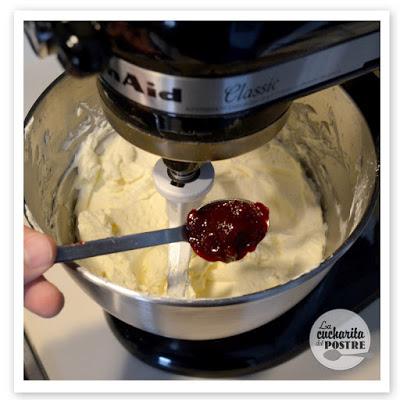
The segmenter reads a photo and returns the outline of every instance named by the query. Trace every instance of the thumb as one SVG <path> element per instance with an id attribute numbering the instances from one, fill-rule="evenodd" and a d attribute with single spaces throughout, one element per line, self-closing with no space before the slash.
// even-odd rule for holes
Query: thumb
<path id="1" fill-rule="evenodd" d="M 56 245 L 53 239 L 46 235 L 24 226 L 24 282 L 25 284 L 30 282 L 42 275 L 54 262 L 56 251 Z"/>

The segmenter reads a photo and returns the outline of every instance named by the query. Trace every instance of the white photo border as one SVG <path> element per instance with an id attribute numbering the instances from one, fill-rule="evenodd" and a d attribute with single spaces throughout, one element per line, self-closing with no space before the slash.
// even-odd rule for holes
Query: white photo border
<path id="1" fill-rule="evenodd" d="M 241 393 L 352 393 L 383 393 L 389 391 L 390 299 L 390 239 L 389 235 L 390 219 L 389 197 L 390 167 L 390 119 L 389 86 L 390 16 L 388 11 L 380 10 L 329 11 L 325 10 L 287 10 L 283 11 L 255 10 L 197 10 L 156 10 L 149 11 L 141 10 L 119 11 L 74 10 L 41 11 L 15 11 L 14 16 L 14 202 L 15 206 L 14 225 L 14 391 L 21 393 L 45 392 L 60 393 Z M 379 20 L 381 24 L 381 67 L 380 71 L 381 87 L 381 158 L 380 172 L 381 192 L 381 350 L 381 380 L 371 381 L 316 381 L 224 380 L 149 381 L 25 381 L 23 374 L 23 286 L 23 256 L 22 252 L 23 244 L 23 212 L 22 207 L 23 195 L 23 101 L 23 22 L 26 20 L 127 20 L 309 20 Z"/>

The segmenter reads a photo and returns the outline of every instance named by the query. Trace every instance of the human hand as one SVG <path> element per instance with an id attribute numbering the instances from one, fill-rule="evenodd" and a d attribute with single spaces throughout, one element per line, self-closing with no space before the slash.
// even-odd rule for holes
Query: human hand
<path id="1" fill-rule="evenodd" d="M 64 304 L 64 298 L 58 288 L 44 278 L 42 274 L 53 265 L 56 253 L 56 245 L 53 239 L 46 235 L 24 226 L 24 306 L 31 311 L 40 316 L 47 318 L 52 317 L 59 313 Z"/>

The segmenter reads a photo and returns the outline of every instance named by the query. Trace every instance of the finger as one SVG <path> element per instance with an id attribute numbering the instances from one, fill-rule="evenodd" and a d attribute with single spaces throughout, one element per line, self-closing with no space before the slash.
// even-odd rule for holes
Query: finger
<path id="1" fill-rule="evenodd" d="M 27 283 L 32 281 L 43 274 L 54 262 L 56 251 L 56 244 L 52 238 L 27 227 L 24 227 L 24 282 Z"/>
<path id="2" fill-rule="evenodd" d="M 49 282 L 44 277 L 40 277 L 35 280 L 25 285 L 24 296 L 24 305 L 27 309 L 40 316 L 46 318 L 52 317 L 59 313 L 63 307 L 64 303 L 64 296 L 58 289 L 56 286 Z"/>

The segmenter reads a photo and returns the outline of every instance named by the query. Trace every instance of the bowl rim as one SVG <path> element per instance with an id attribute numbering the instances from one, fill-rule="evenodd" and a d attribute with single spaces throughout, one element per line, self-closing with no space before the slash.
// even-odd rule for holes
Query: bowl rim
<path id="1" fill-rule="evenodd" d="M 221 307 L 251 302 L 256 301 L 281 294 L 286 291 L 297 287 L 308 281 L 334 265 L 337 260 L 352 246 L 365 228 L 369 221 L 376 207 L 379 196 L 379 185 L 380 179 L 379 172 L 380 168 L 379 155 L 379 147 L 372 137 L 371 129 L 358 105 L 343 87 L 336 86 L 342 93 L 354 106 L 358 110 L 361 117 L 368 128 L 372 140 L 374 144 L 374 149 L 376 160 L 376 169 L 374 186 L 369 203 L 360 221 L 351 233 L 338 249 L 317 266 L 293 279 L 282 284 L 256 292 L 233 297 L 213 298 L 176 298 L 164 296 L 158 296 L 148 295 L 116 284 L 106 279 L 93 274 L 83 267 L 73 262 L 63 263 L 64 266 L 77 273 L 94 285 L 109 289 L 131 299 L 147 303 L 158 304 L 166 306 L 193 307 L 197 308 L 212 307 Z M 52 88 L 60 82 L 66 79 L 72 79 L 72 77 L 65 72 L 63 72 L 47 86 L 45 90 L 38 97 L 28 112 L 24 120 L 24 129 L 28 125 L 35 111 Z M 24 199 L 24 213 L 25 219 L 31 228 L 38 226 Z"/>

